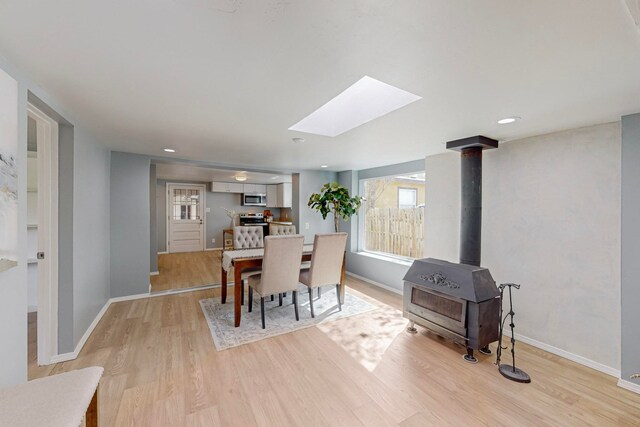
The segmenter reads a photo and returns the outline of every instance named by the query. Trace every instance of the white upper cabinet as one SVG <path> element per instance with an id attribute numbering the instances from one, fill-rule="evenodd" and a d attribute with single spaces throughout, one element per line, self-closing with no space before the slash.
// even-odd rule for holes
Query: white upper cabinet
<path id="1" fill-rule="evenodd" d="M 277 193 L 278 207 L 283 208 L 292 208 L 292 183 L 282 183 L 277 185 Z"/>
<path id="2" fill-rule="evenodd" d="M 267 185 L 266 188 L 266 193 L 267 197 L 266 204 L 267 202 L 267 207 L 278 207 L 277 186 L 278 185 Z"/>
<path id="3" fill-rule="evenodd" d="M 243 184 L 236 183 L 218 182 L 211 182 L 211 191 L 214 192 L 238 193 L 244 193 L 244 188 Z"/>
<path id="4" fill-rule="evenodd" d="M 246 194 L 266 194 L 267 190 L 267 185 L 261 184 L 243 184 L 243 192 Z"/>

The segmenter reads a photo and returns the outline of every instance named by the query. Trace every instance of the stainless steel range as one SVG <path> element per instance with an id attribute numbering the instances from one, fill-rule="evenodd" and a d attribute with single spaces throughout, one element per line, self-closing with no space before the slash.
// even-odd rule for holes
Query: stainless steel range
<path id="1" fill-rule="evenodd" d="M 263 213 L 242 213 L 239 215 L 240 225 L 243 226 L 263 226 L 263 235 L 267 237 L 269 229 L 268 225 L 270 225 L 265 221 Z"/>

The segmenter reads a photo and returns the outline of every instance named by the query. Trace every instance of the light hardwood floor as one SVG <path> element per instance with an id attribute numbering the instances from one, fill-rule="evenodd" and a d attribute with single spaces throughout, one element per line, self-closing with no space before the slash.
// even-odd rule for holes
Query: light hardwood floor
<path id="1" fill-rule="evenodd" d="M 159 274 L 150 276 L 151 290 L 153 292 L 164 291 L 172 289 L 181 289 L 221 283 L 221 250 L 182 253 L 162 254 L 158 255 L 158 262 Z"/>
<path id="2" fill-rule="evenodd" d="M 100 421 L 102 426 L 173 426 L 334 425 L 351 426 L 506 425 L 510 426 L 617 425 L 640 425 L 640 396 L 617 387 L 614 378 L 524 344 L 518 344 L 519 365 L 532 376 L 533 382 L 527 385 L 510 382 L 501 377 L 493 363 L 494 357 L 480 356 L 480 363 L 471 366 L 462 360 L 463 349 L 422 330 L 416 335 L 405 333 L 399 297 L 349 277 L 350 291 L 372 297 L 387 304 L 374 311 L 220 352 L 216 351 L 198 300 L 219 295 L 217 288 L 117 303 L 111 306 L 76 360 L 59 364 L 40 375 L 53 374 L 92 365 L 104 365 L 105 371 L 100 390 Z"/>

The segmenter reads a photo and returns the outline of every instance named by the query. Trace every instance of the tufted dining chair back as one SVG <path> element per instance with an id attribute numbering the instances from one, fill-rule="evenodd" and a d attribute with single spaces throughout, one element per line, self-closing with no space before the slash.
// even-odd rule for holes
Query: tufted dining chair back
<path id="1" fill-rule="evenodd" d="M 233 237 L 234 241 L 234 249 L 240 249 L 261 248 L 264 246 L 263 231 L 263 226 L 236 226 L 234 229 L 234 233 Z"/>
<path id="2" fill-rule="evenodd" d="M 294 225 L 271 224 L 270 224 L 269 230 L 269 234 L 272 235 L 295 235 L 296 233 L 296 226 Z"/>

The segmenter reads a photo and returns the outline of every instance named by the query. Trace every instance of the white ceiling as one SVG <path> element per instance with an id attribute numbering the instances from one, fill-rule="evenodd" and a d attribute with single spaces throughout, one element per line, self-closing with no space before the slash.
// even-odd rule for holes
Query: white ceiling
<path id="1" fill-rule="evenodd" d="M 444 149 L 443 141 L 479 134 L 500 139 L 512 139 L 551 131 L 617 120 L 621 115 L 640 111 L 640 34 L 623 0 L 499 0 L 309 1 L 263 0 L 46 1 L 4 0 L 0 2 L 0 53 L 58 100 L 81 123 L 106 144 L 118 150 L 159 155 L 165 146 L 177 149 L 176 157 L 223 163 L 294 170 L 328 164 L 331 170 L 357 169 L 417 159 Z M 424 99 L 334 138 L 302 134 L 287 129 L 365 75 L 406 90 Z M 509 126 L 497 126 L 496 119 L 516 115 L 523 119 Z M 291 137 L 304 136 L 305 144 L 294 144 Z"/>
<path id="2" fill-rule="evenodd" d="M 158 179 L 171 180 L 183 180 L 205 182 L 210 182 L 214 181 L 221 182 L 237 182 L 234 177 L 237 176 L 246 176 L 247 180 L 241 183 L 252 184 L 275 184 L 285 182 L 291 182 L 293 177 L 289 174 L 277 173 L 265 173 L 242 170 L 227 170 L 177 163 L 158 163 L 156 166 L 156 175 Z"/>

